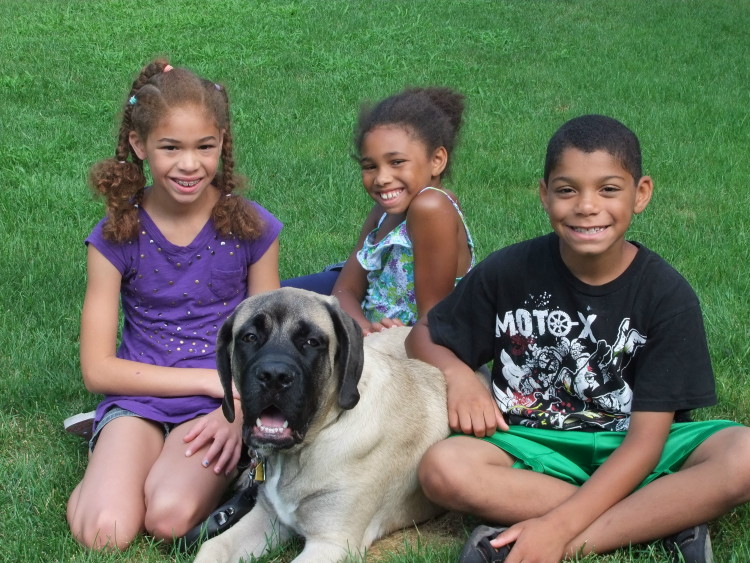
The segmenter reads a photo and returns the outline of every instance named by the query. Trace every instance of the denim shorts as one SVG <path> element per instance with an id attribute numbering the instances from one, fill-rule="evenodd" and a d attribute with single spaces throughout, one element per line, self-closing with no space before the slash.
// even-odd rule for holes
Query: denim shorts
<path id="1" fill-rule="evenodd" d="M 513 468 L 526 469 L 552 476 L 580 487 L 623 441 L 626 433 L 610 431 L 590 432 L 541 429 L 514 425 L 507 431 L 497 431 L 492 435 L 482 439 L 495 445 L 515 458 Z M 673 423 L 658 464 L 638 487 L 642 487 L 657 478 L 678 471 L 692 452 L 711 435 L 726 428 L 741 425 L 727 420 L 711 420 L 713 421 Z"/>
<path id="2" fill-rule="evenodd" d="M 97 424 L 89 443 L 89 450 L 93 451 L 100 432 L 106 424 L 117 418 L 128 416 L 142 418 L 162 427 L 165 439 L 176 424 L 154 421 L 143 417 L 129 410 L 117 406 L 113 406 L 107 410 L 105 414 Z"/>

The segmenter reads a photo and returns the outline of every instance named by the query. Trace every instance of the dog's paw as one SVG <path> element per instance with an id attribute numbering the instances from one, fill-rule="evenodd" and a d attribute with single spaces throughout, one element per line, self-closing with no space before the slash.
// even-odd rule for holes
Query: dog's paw
<path id="1" fill-rule="evenodd" d="M 219 538 L 217 537 L 204 542 L 201 546 L 193 563 L 214 563 L 222 561 L 230 561 L 230 551 L 227 546 L 223 545 Z"/>
<path id="2" fill-rule="evenodd" d="M 255 536 L 242 534 L 242 522 L 216 537 L 206 541 L 202 544 L 195 559 L 195 563 L 238 563 L 242 561 L 249 562 L 254 557 L 259 557 L 267 551 L 268 543 L 263 535 L 252 541 Z"/>

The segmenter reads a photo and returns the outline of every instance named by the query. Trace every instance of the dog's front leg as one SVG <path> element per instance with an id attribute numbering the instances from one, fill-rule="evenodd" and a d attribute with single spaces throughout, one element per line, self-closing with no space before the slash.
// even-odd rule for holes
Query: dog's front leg
<path id="1" fill-rule="evenodd" d="M 349 561 L 348 556 L 355 556 L 354 560 L 358 561 L 362 559 L 356 555 L 359 555 L 358 546 L 350 546 L 339 543 L 318 538 L 307 538 L 305 541 L 305 546 L 302 552 L 294 559 L 292 563 L 335 563 L 344 560 Z"/>
<path id="2" fill-rule="evenodd" d="M 276 517 L 267 511 L 260 501 L 248 514 L 227 531 L 203 543 L 195 559 L 195 563 L 237 563 L 242 559 L 249 562 L 252 556 L 258 557 L 275 546 L 286 541 L 290 535 L 288 528 L 276 520 Z"/>

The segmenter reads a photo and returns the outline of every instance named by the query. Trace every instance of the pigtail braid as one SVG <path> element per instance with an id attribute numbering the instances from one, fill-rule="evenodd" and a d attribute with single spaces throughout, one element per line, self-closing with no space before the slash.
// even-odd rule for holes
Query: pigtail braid
<path id="1" fill-rule="evenodd" d="M 139 223 L 138 209 L 144 198 L 146 179 L 144 164 L 130 144 L 130 136 L 134 131 L 143 142 L 155 126 L 173 108 L 184 106 L 203 108 L 214 118 L 218 128 L 225 132 L 221 152 L 221 164 L 213 182 L 220 196 L 212 211 L 212 218 L 219 233 L 226 236 L 231 235 L 244 239 L 254 239 L 260 235 L 263 225 L 256 208 L 233 192 L 242 188 L 243 179 L 235 174 L 235 162 L 233 154 L 233 138 L 230 126 L 229 99 L 223 87 L 211 81 L 203 79 L 184 68 L 173 69 L 165 59 L 156 59 L 143 68 L 132 84 L 123 107 L 114 158 L 106 159 L 94 165 L 88 178 L 93 191 L 105 197 L 107 219 L 103 229 L 104 238 L 120 243 L 135 239 L 138 235 Z"/>
<path id="2" fill-rule="evenodd" d="M 231 234 L 243 239 L 253 239 L 260 236 L 263 225 L 254 207 L 243 197 L 237 195 L 234 191 L 241 191 L 244 187 L 244 179 L 235 173 L 234 146 L 229 113 L 229 101 L 225 88 L 212 83 L 208 86 L 209 90 L 213 89 L 212 95 L 220 97 L 227 114 L 224 123 L 224 133 L 221 154 L 222 165 L 215 182 L 222 196 L 213 207 L 212 218 L 217 231 L 225 235 Z"/>
<path id="3" fill-rule="evenodd" d="M 89 183 L 94 192 L 104 196 L 105 200 L 107 220 L 103 227 L 103 234 L 106 239 L 120 243 L 132 240 L 137 237 L 139 225 L 138 207 L 142 204 L 146 181 L 143 162 L 135 153 L 130 144 L 130 133 L 137 129 L 133 122 L 133 112 L 138 93 L 154 76 L 163 73 L 168 63 L 161 58 L 144 67 L 132 84 L 123 107 L 114 158 L 106 159 L 95 164 L 89 173 Z"/>

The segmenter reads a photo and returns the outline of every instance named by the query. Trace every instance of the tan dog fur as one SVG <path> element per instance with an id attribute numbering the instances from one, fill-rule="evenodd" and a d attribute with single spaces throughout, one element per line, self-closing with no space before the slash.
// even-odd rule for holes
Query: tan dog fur
<path id="1" fill-rule="evenodd" d="M 319 563 L 340 560 L 350 554 L 361 554 L 375 540 L 395 530 L 429 519 L 443 511 L 424 498 L 417 480 L 417 467 L 422 455 L 429 446 L 448 435 L 445 384 L 441 372 L 427 364 L 406 358 L 403 343 L 409 328 L 394 328 L 362 339 L 358 327 L 340 309 L 335 299 L 299 290 L 284 289 L 248 299 L 239 306 L 231 322 L 232 341 L 223 345 L 232 351 L 245 325 L 260 311 L 273 311 L 273 330 L 280 339 L 293 335 L 300 317 L 322 331 L 329 339 L 326 362 L 314 392 L 319 394 L 319 407 L 302 441 L 287 449 L 264 448 L 266 457 L 266 482 L 261 485 L 256 506 L 238 523 L 222 534 L 204 543 L 196 559 L 197 563 L 248 560 L 296 534 L 305 538 L 305 548 L 294 561 Z M 354 408 L 342 408 L 337 397 L 341 384 L 336 375 L 341 337 L 337 337 L 337 315 L 344 315 L 348 346 L 362 346 L 364 358 L 361 376 L 355 387 L 360 397 Z M 247 378 L 232 365 L 234 383 L 241 392 Z"/>

